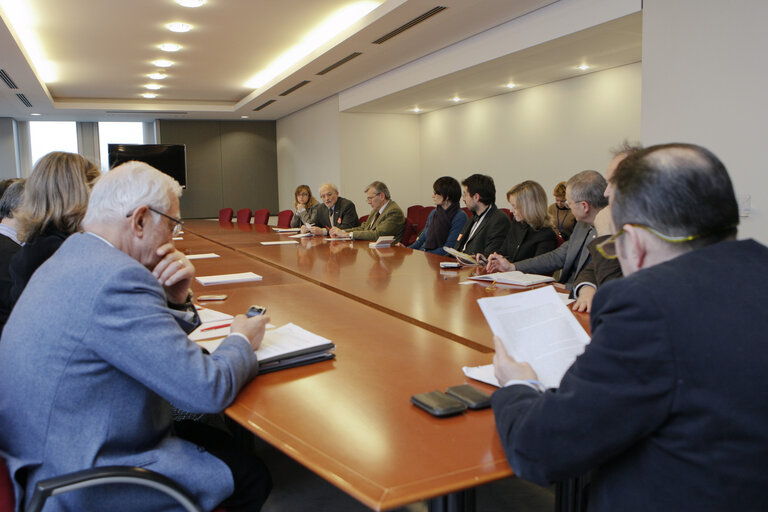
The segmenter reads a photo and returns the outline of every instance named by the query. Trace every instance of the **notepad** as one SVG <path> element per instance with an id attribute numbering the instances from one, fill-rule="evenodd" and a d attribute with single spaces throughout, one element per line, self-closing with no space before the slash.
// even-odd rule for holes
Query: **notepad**
<path id="1" fill-rule="evenodd" d="M 259 275 L 252 272 L 245 272 L 241 273 L 227 274 L 220 275 L 202 276 L 196 277 L 196 280 L 203 285 L 207 286 L 211 285 L 233 283 L 253 281 L 258 281 L 262 280 L 262 276 Z"/>
<path id="2" fill-rule="evenodd" d="M 390 247 L 394 241 L 394 236 L 381 236 L 375 241 L 369 243 L 369 247 L 372 248 L 386 247 Z"/>
<path id="3" fill-rule="evenodd" d="M 478 281 L 496 282 L 498 284 L 507 284 L 521 286 L 527 286 L 554 281 L 553 277 L 534 274 L 527 274 L 520 271 L 509 271 L 507 272 L 500 272 L 482 275 L 471 276 L 467 279 Z"/>
<path id="4" fill-rule="evenodd" d="M 351 237 L 347 236 L 343 237 L 327 237 L 322 240 L 329 241 L 350 241 L 351 239 Z"/>
<path id="5" fill-rule="evenodd" d="M 294 244 L 298 244 L 299 242 L 295 240 L 284 240 L 282 241 L 263 241 L 259 243 L 262 245 L 281 245 Z"/>
<path id="6" fill-rule="evenodd" d="M 199 254 L 192 254 L 186 255 L 187 259 L 191 260 L 198 259 L 217 258 L 220 257 L 218 254 L 214 253 L 203 253 Z"/>

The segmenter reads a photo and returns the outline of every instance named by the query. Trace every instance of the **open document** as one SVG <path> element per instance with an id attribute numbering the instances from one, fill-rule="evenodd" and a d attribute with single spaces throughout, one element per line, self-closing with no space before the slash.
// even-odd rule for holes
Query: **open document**
<path id="1" fill-rule="evenodd" d="M 500 272 L 474 276 L 469 276 L 468 279 L 472 280 L 494 282 L 501 284 L 507 284 L 519 286 L 529 286 L 542 283 L 554 281 L 553 277 L 534 274 L 527 274 L 520 271 L 509 271 L 507 272 Z"/>
<path id="2" fill-rule="evenodd" d="M 501 339 L 508 353 L 518 361 L 528 362 L 536 373 L 539 381 L 548 388 L 558 387 L 564 374 L 589 343 L 590 338 L 550 285 L 542 288 L 500 297 L 493 297 L 478 299 L 478 303 L 493 333 Z"/>

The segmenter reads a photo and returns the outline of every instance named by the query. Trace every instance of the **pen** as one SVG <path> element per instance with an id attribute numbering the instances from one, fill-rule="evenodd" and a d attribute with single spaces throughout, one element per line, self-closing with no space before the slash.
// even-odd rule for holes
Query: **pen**
<path id="1" fill-rule="evenodd" d="M 203 328 L 202 327 L 201 332 L 218 329 L 228 327 L 232 324 L 230 323 L 226 323 L 228 324 L 224 324 Z"/>

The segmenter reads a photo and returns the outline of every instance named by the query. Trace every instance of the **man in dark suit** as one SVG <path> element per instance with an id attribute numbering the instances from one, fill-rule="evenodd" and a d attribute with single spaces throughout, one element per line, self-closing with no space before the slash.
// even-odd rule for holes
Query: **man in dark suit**
<path id="1" fill-rule="evenodd" d="M 302 226 L 301 233 L 311 232 L 315 236 L 328 236 L 332 227 L 337 227 L 341 229 L 346 229 L 356 227 L 360 225 L 359 219 L 353 202 L 340 196 L 337 187 L 329 182 L 320 186 L 319 191 L 319 196 L 323 203 L 317 206 L 315 224 L 316 225 L 309 228 Z"/>
<path id="2" fill-rule="evenodd" d="M 593 226 L 596 215 L 609 203 L 604 196 L 606 181 L 597 171 L 587 170 L 576 174 L 568 180 L 566 188 L 567 204 L 578 221 L 569 239 L 556 249 L 542 255 L 512 263 L 499 254 L 494 254 L 489 257 L 488 271 L 501 271 L 518 270 L 526 273 L 549 274 L 557 270 L 561 270 L 558 282 L 563 284 L 570 290 L 578 274 L 590 260 L 588 244 L 597 234 Z"/>
<path id="3" fill-rule="evenodd" d="M 597 290 L 591 320 L 592 342 L 562 378 L 559 389 L 541 390 L 530 366 L 510 358 L 497 338 L 494 373 L 503 387 L 491 398 L 499 435 L 515 474 L 544 485 L 591 471 L 588 511 L 677 511 L 768 510 L 768 427 L 766 402 L 768 354 L 764 344 L 768 323 L 763 300 L 768 281 L 768 248 L 752 240 L 735 241 L 739 218 L 737 202 L 727 171 L 714 154 L 699 146 L 674 144 L 651 147 L 626 157 L 613 176 L 612 217 L 619 231 L 601 247 L 606 256 L 618 255 L 625 278 L 609 282 Z"/>
<path id="4" fill-rule="evenodd" d="M 11 292 L 12 282 L 9 270 L 10 260 L 19 250 L 21 246 L 17 236 L 17 222 L 14 216 L 22 202 L 25 183 L 25 179 L 5 180 L 10 182 L 2 195 L 0 202 L 0 235 L 0 333 L 5 323 L 15 302 L 11 298 Z"/>
<path id="5" fill-rule="evenodd" d="M 392 200 L 388 187 L 383 182 L 375 181 L 365 189 L 367 202 L 372 208 L 367 220 L 362 226 L 344 229 L 334 226 L 329 233 L 334 237 L 349 238 L 356 240 L 376 241 L 380 236 L 394 236 L 394 243 L 400 242 L 405 228 L 405 215 L 396 202 Z"/>
<path id="6" fill-rule="evenodd" d="M 486 175 L 474 174 L 462 181 L 462 198 L 466 206 L 474 214 L 467 221 L 456 242 L 455 249 L 462 252 L 473 256 L 480 254 L 487 256 L 494 252 L 502 250 L 511 222 L 508 216 L 496 207 L 495 202 L 496 191 L 494 182 L 492 177 Z"/>

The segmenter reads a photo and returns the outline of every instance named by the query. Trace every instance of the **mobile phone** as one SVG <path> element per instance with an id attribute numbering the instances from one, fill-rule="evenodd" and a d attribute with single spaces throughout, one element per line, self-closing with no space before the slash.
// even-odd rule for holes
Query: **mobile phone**
<path id="1" fill-rule="evenodd" d="M 199 301 L 219 301 L 224 300 L 228 297 L 227 296 L 226 294 L 211 294 L 207 295 L 201 295 L 197 297 L 198 302 Z"/>
<path id="2" fill-rule="evenodd" d="M 463 402 L 440 391 L 432 391 L 432 392 L 416 394 L 411 397 L 411 402 L 434 416 L 440 417 L 458 414 L 466 410 L 467 406 Z"/>
<path id="3" fill-rule="evenodd" d="M 446 390 L 446 394 L 455 398 L 456 398 L 465 404 L 471 409 L 482 409 L 490 406 L 490 395 L 468 384 L 452 386 Z"/>
<path id="4" fill-rule="evenodd" d="M 262 315 L 266 312 L 266 307 L 264 307 L 256 305 L 251 305 L 253 306 L 250 306 L 246 314 L 247 317 L 261 316 Z"/>

